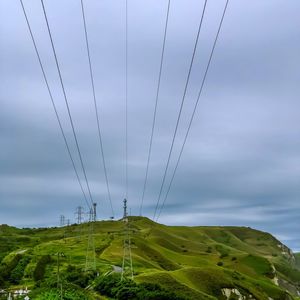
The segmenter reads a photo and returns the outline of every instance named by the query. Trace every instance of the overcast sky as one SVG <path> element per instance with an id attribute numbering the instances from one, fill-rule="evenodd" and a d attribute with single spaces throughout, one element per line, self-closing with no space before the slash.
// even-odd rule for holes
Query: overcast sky
<path id="1" fill-rule="evenodd" d="M 300 250 L 299 226 L 300 202 L 300 101 L 300 57 L 300 2 L 293 0 L 259 0 L 243 1 L 231 0 L 189 137 L 170 193 L 159 221 L 166 224 L 187 225 L 244 225 L 270 232 L 294 250 Z M 26 24 L 19 0 L 1 0 L 0 5 L 0 188 L 0 222 L 18 226 L 44 226 L 57 225 L 61 214 L 74 221 L 74 213 L 77 206 L 85 204 L 61 135 Z M 108 176 L 116 218 L 122 217 L 122 202 L 125 190 L 125 0 L 84 0 Z M 151 128 L 167 5 L 167 1 L 128 0 L 128 160 L 129 182 L 128 204 L 133 215 L 139 214 Z M 107 219 L 111 216 L 100 153 L 80 5 L 80 0 L 44 0 L 80 147 L 94 199 L 98 204 L 98 219 Z M 171 0 L 170 15 L 154 139 L 144 206 L 144 215 L 152 218 L 169 150 L 204 1 L 188 0 Z M 169 182 L 200 85 L 205 67 L 225 2 L 210 0 L 207 7 L 182 117 L 167 178 Z M 43 16 L 40 0 L 23 0 L 28 14 L 55 101 L 82 180 L 82 174 Z"/>

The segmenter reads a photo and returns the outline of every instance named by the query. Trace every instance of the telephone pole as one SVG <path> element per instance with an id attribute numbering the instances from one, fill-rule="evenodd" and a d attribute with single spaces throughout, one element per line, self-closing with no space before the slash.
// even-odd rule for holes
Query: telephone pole
<path id="1" fill-rule="evenodd" d="M 123 211 L 123 220 L 125 224 L 124 230 L 123 235 L 124 233 L 123 250 L 123 260 L 122 265 L 121 282 L 124 278 L 128 278 L 133 279 L 133 272 L 132 257 L 131 250 L 130 229 L 127 210 L 127 201 L 125 198 L 123 201 L 124 205 L 123 206 L 124 213 Z"/>

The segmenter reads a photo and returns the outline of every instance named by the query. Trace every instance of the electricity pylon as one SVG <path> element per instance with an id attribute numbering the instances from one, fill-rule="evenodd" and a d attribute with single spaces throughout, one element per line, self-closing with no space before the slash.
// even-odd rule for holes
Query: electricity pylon
<path id="1" fill-rule="evenodd" d="M 96 218 L 95 206 L 92 206 L 94 207 L 90 209 L 90 214 L 88 226 L 88 238 L 87 247 L 86 258 L 85 271 L 92 270 L 96 270 L 96 259 L 95 252 L 94 233 L 94 222 L 96 221 L 95 216 Z"/>
<path id="2" fill-rule="evenodd" d="M 123 252 L 123 258 L 122 267 L 121 280 L 125 279 L 123 278 L 128 278 L 133 279 L 133 267 L 132 260 L 131 247 L 130 232 L 130 228 L 128 220 L 127 207 L 127 201 L 125 198 L 123 202 L 124 203 L 123 210 L 124 208 L 123 220 L 125 224 L 124 231 Z"/>
<path id="3" fill-rule="evenodd" d="M 65 224 L 65 217 L 66 216 L 62 215 L 60 217 L 60 225 L 62 228 Z"/>
<path id="4" fill-rule="evenodd" d="M 83 221 L 84 210 L 82 206 L 78 206 L 76 209 L 76 212 L 75 212 L 77 224 L 81 224 Z"/>
<path id="5" fill-rule="evenodd" d="M 82 232 L 82 226 L 83 228 L 82 224 L 84 221 L 84 208 L 82 206 L 78 206 L 76 209 L 75 216 L 76 214 L 76 218 L 77 224 L 80 226 L 77 226 L 78 238 L 80 238 L 81 240 Z"/>

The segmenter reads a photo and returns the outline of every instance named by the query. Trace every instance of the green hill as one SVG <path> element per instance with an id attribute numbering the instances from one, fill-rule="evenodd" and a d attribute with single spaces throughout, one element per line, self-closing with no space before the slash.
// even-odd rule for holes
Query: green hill
<path id="1" fill-rule="evenodd" d="M 59 294 L 63 289 L 64 299 L 213 299 L 264 299 L 268 300 L 297 299 L 300 289 L 300 260 L 298 255 L 294 255 L 291 250 L 269 234 L 246 227 L 197 227 L 167 226 L 154 223 L 147 218 L 137 217 L 130 217 L 131 242 L 134 273 L 134 282 L 127 280 L 120 283 L 119 274 L 122 265 L 124 221 L 100 221 L 93 224 L 96 270 L 85 271 L 86 264 L 92 268 L 89 262 L 94 260 L 93 251 L 87 251 L 89 224 L 74 225 L 56 228 L 20 229 L 4 225 L 0 225 L 0 289 L 10 292 L 27 287 L 31 290 L 30 299 L 60 299 Z M 60 271 L 58 287 L 57 283 L 58 266 Z M 8 298 L 3 294 L 3 299 Z"/>

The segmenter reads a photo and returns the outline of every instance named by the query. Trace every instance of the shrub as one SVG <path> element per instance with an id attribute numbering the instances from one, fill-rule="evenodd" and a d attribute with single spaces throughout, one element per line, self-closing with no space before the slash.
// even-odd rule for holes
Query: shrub
<path id="1" fill-rule="evenodd" d="M 228 253 L 223 253 L 220 255 L 220 259 L 227 257 L 228 257 Z"/>
<path id="2" fill-rule="evenodd" d="M 212 248 L 213 247 L 209 246 L 206 251 L 208 253 L 212 253 Z"/>
<path id="3" fill-rule="evenodd" d="M 18 264 L 22 257 L 20 254 L 18 254 L 14 256 L 12 260 L 7 263 L 2 263 L 0 267 L 0 272 L 1 276 L 4 281 L 9 281 L 11 273 L 13 270 Z"/>
<path id="4" fill-rule="evenodd" d="M 61 299 L 60 296 L 60 292 L 56 289 L 46 289 L 42 289 L 36 290 L 30 293 L 30 299 L 41 300 L 57 300 Z M 84 292 L 74 289 L 66 288 L 68 289 L 63 290 L 63 299 L 66 300 L 90 300 L 91 298 Z"/>
<path id="5" fill-rule="evenodd" d="M 113 299 L 126 300 L 132 299 L 139 300 L 154 300 L 158 299 L 163 300 L 185 300 L 181 296 L 177 296 L 175 293 L 166 290 L 156 284 L 152 284 L 146 283 L 137 284 L 131 280 L 126 280 L 120 281 L 120 276 L 117 274 L 113 274 L 108 276 L 102 276 L 98 278 L 95 287 L 95 289 L 103 295 L 107 296 Z"/>
<path id="6" fill-rule="evenodd" d="M 65 280 L 78 286 L 84 288 L 86 287 L 91 279 L 95 277 L 93 273 L 85 273 L 79 268 L 69 265 L 67 268 L 65 275 Z"/>
<path id="7" fill-rule="evenodd" d="M 33 273 L 33 277 L 35 281 L 38 281 L 43 279 L 45 274 L 47 263 L 48 265 L 51 261 L 51 256 L 49 255 L 45 255 L 41 257 L 37 264 Z"/>
<path id="8" fill-rule="evenodd" d="M 26 256 L 19 260 L 19 261 L 15 268 L 12 271 L 10 275 L 10 282 L 14 284 L 19 284 L 24 274 L 25 269 L 29 262 L 30 262 L 30 257 L 28 256 Z"/>
<path id="9" fill-rule="evenodd" d="M 220 253 L 220 258 L 221 258 L 225 257 L 229 255 L 229 250 L 223 246 L 221 245 L 217 245 L 215 246 L 216 250 Z"/>

